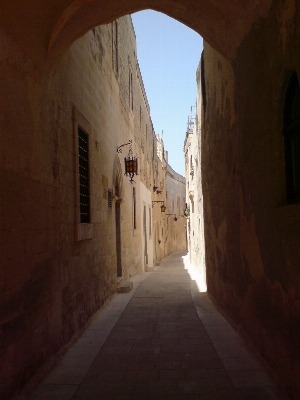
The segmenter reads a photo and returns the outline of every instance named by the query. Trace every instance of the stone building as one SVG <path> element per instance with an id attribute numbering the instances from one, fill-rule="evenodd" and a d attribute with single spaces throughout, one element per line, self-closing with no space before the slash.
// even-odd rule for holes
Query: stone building
<path id="1" fill-rule="evenodd" d="M 185 206 L 186 190 L 185 178 L 173 170 L 169 164 L 167 164 L 166 171 L 166 186 L 167 208 L 166 213 L 167 223 L 166 232 L 168 236 L 165 241 L 166 249 L 166 253 L 169 254 L 178 251 L 187 251 L 186 240 L 186 219 L 183 214 Z"/>
<path id="2" fill-rule="evenodd" d="M 15 167 L 25 174 L 22 182 L 25 192 L 19 200 L 19 213 L 14 218 L 11 197 L 16 186 L 16 172 L 6 175 L 6 184 L 1 185 L 6 194 L 1 204 L 11 221 L 5 225 L 2 215 L 1 229 L 6 229 L 2 246 L 2 301 L 3 310 L 1 323 L 3 350 L 0 367 L 7 375 L 1 385 L 2 396 L 6 397 L 14 384 L 20 385 L 26 375 L 30 377 L 53 355 L 81 333 L 93 314 L 111 298 L 120 283 L 151 268 L 170 252 L 185 248 L 185 239 L 178 231 L 175 244 L 172 230 L 168 220 L 160 210 L 158 199 L 166 199 L 166 161 L 159 151 L 163 144 L 155 134 L 151 119 L 149 106 L 136 54 L 136 39 L 130 16 L 124 16 L 109 24 L 95 27 L 71 46 L 62 58 L 49 84 L 49 107 L 45 110 L 48 122 L 42 129 L 43 134 L 28 138 L 40 151 L 32 157 L 32 149 L 24 147 L 22 157 L 15 161 Z M 125 175 L 124 157 L 138 157 L 138 174 L 131 178 Z M 183 203 L 185 192 L 175 184 L 173 190 Z M 153 190 L 154 184 L 159 185 L 160 193 Z M 168 231 L 173 243 L 169 247 Z M 160 228 L 156 236 L 156 226 Z"/>
<path id="3" fill-rule="evenodd" d="M 299 272 L 295 264 L 299 253 L 298 238 L 298 182 L 300 154 L 298 144 L 298 121 L 300 110 L 298 101 L 299 87 L 297 72 L 292 66 L 295 61 L 289 58 L 286 66 L 279 77 L 274 70 L 271 78 L 261 74 L 256 68 L 249 70 L 245 67 L 251 56 L 246 49 L 232 64 L 212 48 L 208 43 L 204 41 L 204 48 L 196 75 L 197 87 L 196 116 L 190 117 L 184 145 L 186 170 L 187 226 L 189 261 L 201 276 L 205 271 L 208 293 L 226 313 L 251 344 L 255 346 L 272 367 L 272 372 L 285 382 L 285 387 L 293 399 L 299 396 L 300 364 L 298 349 L 298 331 L 300 324 L 298 297 Z M 269 94 L 273 100 L 271 112 L 264 100 Z M 255 109 L 255 118 L 245 114 L 246 108 L 253 115 Z M 262 108 L 257 108 L 253 101 L 254 97 Z M 270 95 L 271 88 L 277 97 Z"/>
<path id="4" fill-rule="evenodd" d="M 0 85 L 1 255 L 0 285 L 1 323 L 1 391 L 22 386 L 48 357 L 57 351 L 84 326 L 90 316 L 108 298 L 116 282 L 115 230 L 106 232 L 99 222 L 115 227 L 114 210 L 120 208 L 121 229 L 128 232 L 130 244 L 135 243 L 133 223 L 133 185 L 129 191 L 126 179 L 120 172 L 123 160 L 116 153 L 116 148 L 134 137 L 133 152 L 140 157 L 143 169 L 148 159 L 130 128 L 140 120 L 130 116 L 128 96 L 118 83 L 117 73 L 112 71 L 108 79 L 113 95 L 108 97 L 104 86 L 102 109 L 87 106 L 91 99 L 88 93 L 85 101 L 79 99 L 85 91 L 80 81 L 94 74 L 87 72 L 72 89 L 73 109 L 55 84 L 67 85 L 71 77 L 59 73 L 62 64 L 70 74 L 66 57 L 72 57 L 68 50 L 75 41 L 96 26 L 110 23 L 122 16 L 147 8 L 162 12 L 182 22 L 203 36 L 205 41 L 203 61 L 201 65 L 201 159 L 205 252 L 208 293 L 244 333 L 270 365 L 279 383 L 287 389 L 291 398 L 298 399 L 300 395 L 300 363 L 299 340 L 300 313 L 299 180 L 299 115 L 300 31 L 300 7 L 296 0 L 219 1 L 205 0 L 120 0 L 116 2 L 105 0 L 28 2 L 23 0 L 2 0 L 0 18 Z M 81 228 L 74 221 L 75 204 L 68 193 L 75 190 L 71 165 L 72 136 L 61 132 L 71 132 L 77 121 L 91 138 L 89 142 L 93 165 L 91 169 L 91 218 L 93 227 Z M 137 236 L 142 244 L 142 205 L 150 206 L 148 194 L 137 189 L 142 184 L 153 194 L 154 176 L 141 171 L 136 185 L 137 219 Z M 141 247 L 132 252 L 130 247 L 121 249 L 122 273 L 124 278 L 144 267 L 145 251 Z M 99 56 L 86 59 L 80 53 L 74 62 L 84 59 L 92 72 L 94 63 L 100 63 L 102 51 L 93 49 Z M 128 83 L 130 63 L 134 69 L 134 55 L 131 51 L 127 59 L 123 58 L 124 78 Z M 111 189 L 112 213 L 105 212 Z M 75 225 L 77 238 L 94 236 L 86 240 L 74 240 Z M 90 83 L 88 92 L 94 97 L 94 86 Z M 116 127 L 119 136 L 107 136 Z M 118 46 L 114 46 L 114 55 L 123 50 Z M 144 123 L 145 140 L 150 140 Z M 100 112 L 104 121 L 97 120 Z M 101 286 L 96 277 L 103 279 Z M 111 39 L 117 36 L 111 31 Z"/>
<path id="5" fill-rule="evenodd" d="M 185 166 L 186 186 L 186 216 L 188 251 L 190 265 L 195 269 L 202 287 L 206 287 L 206 270 L 205 251 L 204 228 L 203 203 L 202 177 L 201 166 L 201 112 L 202 108 L 201 77 L 201 64 L 200 62 L 196 73 L 197 91 L 196 110 L 194 116 L 192 112 L 195 107 L 191 107 L 191 114 L 188 118 L 187 130 L 184 145 Z"/>

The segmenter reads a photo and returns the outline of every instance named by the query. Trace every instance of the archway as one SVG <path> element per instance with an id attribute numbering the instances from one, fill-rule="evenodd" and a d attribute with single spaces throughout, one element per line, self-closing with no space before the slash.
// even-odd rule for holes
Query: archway
<path id="1" fill-rule="evenodd" d="M 122 272 L 122 259 L 121 252 L 122 248 L 121 235 L 121 200 L 117 199 L 115 202 L 115 220 L 116 242 L 116 271 L 117 279 L 122 277 L 123 273 Z M 118 197 L 119 191 L 119 186 L 117 180 L 115 184 L 115 189 L 116 197 Z"/>
<path id="2" fill-rule="evenodd" d="M 167 0 L 163 1 L 155 0 L 121 0 L 116 3 L 112 3 L 108 0 L 63 0 L 59 2 L 52 0 L 45 3 L 37 2 L 30 8 L 24 0 L 17 0 L 13 3 L 8 0 L 3 0 L 2 6 L 5 11 L 0 15 L 0 25 L 5 33 L 9 35 L 16 46 L 23 51 L 32 62 L 32 72 L 37 78 L 42 78 L 45 62 L 53 72 L 61 56 L 72 43 L 92 28 L 98 25 L 110 22 L 121 16 L 145 9 L 151 9 L 162 12 L 186 25 L 197 32 L 218 51 L 227 58 L 231 60 L 235 57 L 237 49 L 245 36 L 250 30 L 254 22 L 261 18 L 266 16 L 272 4 L 272 0 L 258 0 L 254 6 L 252 2 L 225 0 L 217 3 L 211 0 Z"/>

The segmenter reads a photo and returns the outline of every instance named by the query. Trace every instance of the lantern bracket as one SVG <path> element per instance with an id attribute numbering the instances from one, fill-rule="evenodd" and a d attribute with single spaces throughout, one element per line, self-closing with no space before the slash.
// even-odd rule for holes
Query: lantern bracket
<path id="1" fill-rule="evenodd" d="M 164 201 L 152 201 L 152 209 L 154 207 L 154 203 L 163 203 L 164 206 Z"/>
<path id="2" fill-rule="evenodd" d="M 163 212 L 164 213 L 166 209 L 166 206 L 164 205 L 164 201 L 152 201 L 152 209 L 154 207 L 154 203 L 163 203 L 160 208 L 161 208 L 161 212 Z"/>
<path id="3" fill-rule="evenodd" d="M 176 214 L 166 214 L 167 216 L 167 220 L 168 218 L 168 217 L 173 216 L 174 216 L 174 221 L 176 222 L 178 219 Z"/>
<path id="4" fill-rule="evenodd" d="M 123 147 L 127 145 L 133 146 L 132 145 L 132 140 L 130 139 L 128 143 L 125 143 L 117 147 L 117 153 L 122 153 L 122 147 Z"/>

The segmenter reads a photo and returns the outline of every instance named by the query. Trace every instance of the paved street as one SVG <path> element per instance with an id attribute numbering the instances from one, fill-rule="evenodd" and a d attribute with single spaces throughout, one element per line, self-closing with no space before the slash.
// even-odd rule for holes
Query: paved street
<path id="1" fill-rule="evenodd" d="M 92 400 L 97 399 L 114 400 L 157 400 L 161 399 L 184 400 L 268 400 L 279 399 L 276 389 L 259 361 L 250 353 L 243 341 L 216 310 L 206 294 L 198 292 L 196 284 L 191 279 L 183 264 L 182 254 L 177 253 L 165 259 L 155 271 L 143 274 L 133 279 L 134 289 L 129 293 L 117 294 L 113 299 L 96 317 L 86 332 L 53 371 L 36 389 L 28 399 L 33 400 Z"/>

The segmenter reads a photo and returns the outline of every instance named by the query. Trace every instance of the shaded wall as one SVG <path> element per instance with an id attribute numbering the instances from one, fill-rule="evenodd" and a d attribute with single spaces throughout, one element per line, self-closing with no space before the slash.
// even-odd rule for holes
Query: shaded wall
<path id="1" fill-rule="evenodd" d="M 56 282 L 64 282 L 64 271 L 81 271 L 81 265 L 60 267 L 61 253 L 72 254 L 72 263 L 77 261 L 77 252 L 61 245 L 60 235 L 65 238 L 68 231 L 64 229 L 65 212 L 61 214 L 60 207 L 68 202 L 61 201 L 58 166 L 57 109 L 52 101 L 53 89 L 51 79 L 61 57 L 74 40 L 99 23 L 108 22 L 120 15 L 150 6 L 181 20 L 201 34 L 225 56 L 233 62 L 231 66 L 215 52 L 206 49 L 212 59 L 214 83 L 207 78 L 206 115 L 202 122 L 209 128 L 203 135 L 204 150 L 203 161 L 204 186 L 209 290 L 233 318 L 243 325 L 260 350 L 272 363 L 286 385 L 292 388 L 299 379 L 298 323 L 299 309 L 298 293 L 299 235 L 298 205 L 285 206 L 285 180 L 282 129 L 282 113 L 287 71 L 292 68 L 299 72 L 299 31 L 299 6 L 295 1 L 223 2 L 188 0 L 164 2 L 158 1 L 118 1 L 118 7 L 112 7 L 109 0 L 76 3 L 79 9 L 68 1 L 35 2 L 33 8 L 23 1 L 3 0 L 0 21 L 1 62 L 0 67 L 1 89 L 0 103 L 1 193 L 1 272 L 0 289 L 1 311 L 1 368 L 5 388 L 23 385 L 47 357 L 67 342 L 71 330 L 64 333 L 60 315 L 55 312 L 63 303 L 56 304 Z M 76 312 L 72 313 L 79 329 L 94 307 L 84 307 L 85 302 L 75 296 L 71 300 Z"/>
<path id="2" fill-rule="evenodd" d="M 231 64 L 206 44 L 204 49 L 202 127 L 202 165 L 208 290 L 225 312 L 240 326 L 270 364 L 273 371 L 294 398 L 299 398 L 300 366 L 299 337 L 300 317 L 300 273 L 299 269 L 300 249 L 299 245 L 300 219 L 300 204 L 287 204 L 286 193 L 283 125 L 283 112 L 287 78 L 291 69 L 300 72 L 300 57 L 296 49 L 300 38 L 299 27 L 299 8 L 292 2 L 279 2 L 270 12 L 268 20 L 263 19 L 255 25 L 240 47 L 236 58 Z"/>
<path id="3" fill-rule="evenodd" d="M 116 53 L 113 44 L 113 23 L 97 27 L 75 42 L 63 57 L 54 76 L 40 86 L 33 83 L 19 65 L 23 63 L 11 49 L 8 62 L 2 64 L 4 96 L 0 99 L 2 108 L 1 163 L 0 185 L 1 189 L 1 218 L 0 317 L 1 369 L 0 398 L 7 398 L 26 383 L 50 358 L 80 335 L 94 313 L 106 304 L 115 292 L 120 278 L 126 280 L 144 270 L 143 223 L 143 204 L 147 210 L 146 231 L 156 225 L 156 215 L 150 212 L 154 180 L 162 181 L 165 199 L 165 171 L 157 154 L 156 137 L 150 115 L 150 110 L 137 60 L 135 37 L 130 16 L 118 19 L 118 69 L 115 63 Z M 80 223 L 79 215 L 78 125 L 88 133 L 90 204 L 91 214 L 89 223 Z M 139 160 L 138 174 L 131 185 L 124 173 L 124 156 L 128 155 L 129 145 L 122 147 L 123 153 L 117 153 L 117 148 L 131 140 L 133 153 Z M 148 235 L 149 261 L 153 266 L 153 257 L 159 261 L 168 250 L 153 255 L 152 237 Z M 120 207 L 119 229 L 116 223 L 116 211 Z M 166 222 L 163 227 L 166 235 Z"/>

